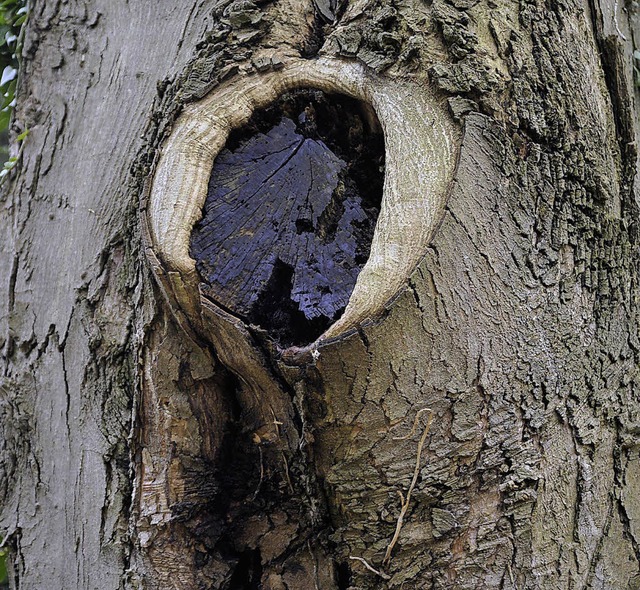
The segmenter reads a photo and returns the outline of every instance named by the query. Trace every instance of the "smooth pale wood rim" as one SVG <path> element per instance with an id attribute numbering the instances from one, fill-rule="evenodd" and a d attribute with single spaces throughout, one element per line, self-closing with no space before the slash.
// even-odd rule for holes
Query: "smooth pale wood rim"
<path id="1" fill-rule="evenodd" d="M 195 262 L 189 255 L 190 236 L 195 223 L 200 219 L 207 192 L 209 178 L 215 157 L 223 148 L 231 130 L 246 123 L 254 111 L 273 102 L 282 94 L 295 88 L 308 87 L 345 94 L 369 104 L 374 110 L 384 130 L 386 165 L 382 205 L 371 247 L 370 256 L 359 276 L 344 314 L 318 340 L 337 337 L 369 318 L 375 318 L 402 287 L 422 257 L 443 210 L 457 160 L 459 131 L 442 103 L 428 86 L 412 81 L 386 78 L 372 74 L 359 62 L 324 57 L 316 60 L 290 59 L 281 71 L 238 77 L 219 87 L 202 100 L 187 107 L 177 120 L 170 136 L 162 148 L 151 186 L 147 211 L 152 247 L 168 273 L 178 273 L 185 285 L 198 285 Z M 184 296 L 191 301 L 177 301 L 189 313 L 195 312 L 191 296 Z"/>

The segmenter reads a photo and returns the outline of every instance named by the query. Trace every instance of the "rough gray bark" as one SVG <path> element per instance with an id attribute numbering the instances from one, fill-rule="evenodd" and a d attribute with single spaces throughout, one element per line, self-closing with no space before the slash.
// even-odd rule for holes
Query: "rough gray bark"
<path id="1" fill-rule="evenodd" d="M 3 371 L 0 389 L 0 522 L 13 551 L 14 585 L 22 590 L 45 588 L 402 588 L 640 588 L 640 456 L 638 300 L 638 83 L 633 81 L 633 49 L 640 37 L 636 2 L 463 0 L 356 1 L 337 8 L 333 2 L 245 1 L 118 3 L 96 0 L 89 2 L 36 2 L 31 8 L 14 131 L 31 130 L 3 196 L 0 319 Z M 264 335 L 242 340 L 243 329 L 205 308 L 205 320 L 220 327 L 214 334 L 190 323 L 152 276 L 153 255 L 143 253 L 139 205 L 157 153 L 184 105 L 196 101 L 221 83 L 319 52 L 362 62 L 383 77 L 409 77 L 447 101 L 461 129 L 459 165 L 442 220 L 421 263 L 383 315 L 319 349 L 320 357 L 291 364 L 278 357 Z M 415 470 L 427 413 L 417 416 L 426 406 L 434 413 L 401 531 L 388 559 L 384 560 Z M 262 386 L 279 414 L 267 425 L 265 401 L 251 395 Z"/>

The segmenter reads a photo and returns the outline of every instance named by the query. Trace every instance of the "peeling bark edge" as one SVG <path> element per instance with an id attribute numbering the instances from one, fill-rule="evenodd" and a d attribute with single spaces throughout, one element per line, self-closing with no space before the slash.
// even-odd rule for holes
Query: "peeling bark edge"
<path id="1" fill-rule="evenodd" d="M 160 152 L 154 174 L 149 178 L 144 206 L 143 234 L 156 276 L 162 265 L 164 278 L 169 280 L 172 299 L 199 332 L 202 327 L 202 308 L 195 262 L 189 255 L 189 240 L 194 225 L 200 219 L 207 192 L 209 176 L 216 156 L 223 148 L 231 130 L 244 124 L 255 110 L 274 102 L 281 94 L 297 88 L 308 87 L 344 94 L 369 104 L 375 111 L 382 125 L 385 139 L 386 165 L 382 205 L 368 260 L 359 276 L 343 316 L 326 331 L 313 346 L 349 333 L 367 319 L 377 317 L 401 288 L 422 257 L 441 216 L 456 167 L 460 131 L 449 115 L 445 103 L 429 88 L 416 82 L 375 76 L 361 63 L 325 57 L 310 61 L 291 58 L 280 71 L 248 77 L 238 77 L 219 87 L 200 102 L 188 106 L 178 119 Z"/>

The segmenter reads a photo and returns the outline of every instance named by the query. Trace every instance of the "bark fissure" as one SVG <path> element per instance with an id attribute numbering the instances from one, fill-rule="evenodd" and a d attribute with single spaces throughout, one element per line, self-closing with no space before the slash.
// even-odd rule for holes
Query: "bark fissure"
<path id="1" fill-rule="evenodd" d="M 93 0 L 85 4 L 35 3 L 28 27 L 14 133 L 30 130 L 1 201 L 0 228 L 7 244 L 1 262 L 3 378 L 0 388 L 0 523 L 13 548 L 15 577 L 21 588 L 287 588 L 505 588 L 632 588 L 638 585 L 638 392 L 636 159 L 630 34 L 622 4 L 591 2 L 553 4 L 447 0 L 396 2 L 273 2 L 159 3 L 155 17 L 144 7 Z M 135 202 L 184 113 L 228 88 L 263 87 L 320 63 L 305 85 L 354 77 L 397 91 L 387 119 L 416 96 L 464 125 L 459 162 L 446 204 L 409 267 L 386 266 L 402 277 L 389 292 L 349 325 L 309 349 L 280 352 L 263 329 L 247 327 L 224 309 L 200 302 L 198 288 L 178 272 L 163 272 L 164 253 L 149 251 L 141 261 L 141 233 L 148 232 L 148 201 Z M 397 494 L 413 481 L 416 441 L 392 441 L 423 406 L 433 408 L 434 420 L 385 581 L 348 556 L 357 556 L 375 567 L 382 563 L 401 509 Z M 334 237 L 340 201 L 333 199 L 314 227 L 324 240 Z M 415 192 L 414 217 L 429 204 L 422 189 Z M 303 236 L 315 225 L 309 214 L 294 228 Z M 388 164 L 406 176 L 403 157 Z M 393 211 L 386 222 L 407 218 Z"/>
<path id="2" fill-rule="evenodd" d="M 621 199 L 624 205 L 629 203 L 633 190 L 633 185 L 636 173 L 635 168 L 638 154 L 634 121 L 633 91 L 630 87 L 633 83 L 633 73 L 630 66 L 626 62 L 627 53 L 625 47 L 628 40 L 620 29 L 618 21 L 618 2 L 613 7 L 603 6 L 600 0 L 590 0 L 594 34 L 599 47 L 603 71 L 613 111 L 616 127 L 620 152 L 622 156 L 621 185 Z M 615 35 L 611 31 L 605 32 L 604 19 L 604 11 L 614 13 L 606 15 L 613 20 Z M 626 31 L 632 30 L 628 19 L 623 26 Z M 629 14 L 629 8 L 622 13 Z"/>

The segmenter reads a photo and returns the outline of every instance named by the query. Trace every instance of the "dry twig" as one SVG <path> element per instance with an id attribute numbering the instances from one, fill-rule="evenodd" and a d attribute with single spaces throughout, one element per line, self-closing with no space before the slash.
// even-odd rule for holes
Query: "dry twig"
<path id="1" fill-rule="evenodd" d="M 412 480 L 406 495 L 403 499 L 402 492 L 399 492 L 402 501 L 400 513 L 397 520 L 396 529 L 393 537 L 387 548 L 383 562 L 385 568 L 389 566 L 392 551 L 399 537 L 403 524 L 405 515 L 408 509 L 412 493 L 417 482 L 420 470 L 420 463 L 422 450 L 431 426 L 433 418 L 433 413 L 431 409 L 423 408 L 416 415 L 412 432 L 407 436 L 411 436 L 415 431 L 418 419 L 422 413 L 429 411 L 429 417 L 426 425 L 418 445 L 415 468 Z M 399 439 L 394 440 L 401 440 L 409 437 L 403 437 Z"/>
<path id="2" fill-rule="evenodd" d="M 257 486 L 252 498 L 254 502 L 258 495 L 264 480 L 264 467 L 263 454 L 262 447 L 258 446 L 260 461 L 260 478 Z"/>
<path id="3" fill-rule="evenodd" d="M 370 571 L 374 573 L 382 578 L 386 580 L 390 580 L 391 576 L 374 568 L 364 559 L 360 557 L 353 556 L 349 556 L 349 559 L 354 560 L 360 562 Z"/>
<path id="4" fill-rule="evenodd" d="M 285 479 L 288 485 L 290 491 L 293 495 L 295 493 L 294 490 L 291 480 L 289 472 L 289 468 L 287 460 L 284 452 L 281 452 L 282 460 L 283 460 L 284 468 Z"/>
<path id="5" fill-rule="evenodd" d="M 433 413 L 431 409 L 427 408 L 423 408 L 416 413 L 411 433 L 402 437 L 396 437 L 392 440 L 405 440 L 413 436 L 417 429 L 418 421 L 424 412 L 429 412 L 428 420 L 418 444 L 416 460 L 413 476 L 405 498 L 400 490 L 397 491 L 401 502 L 401 509 L 398 517 L 394 534 L 386 550 L 382 565 L 385 569 L 390 565 L 392 551 L 398 540 L 410 502 L 411 496 L 416 484 L 419 475 L 422 450 L 429 432 L 433 417 Z M 376 570 L 364 558 L 349 555 L 349 559 L 359 561 L 370 571 L 386 580 L 390 580 L 392 577 L 380 570 Z"/>
<path id="6" fill-rule="evenodd" d="M 394 437 L 393 440 L 400 441 L 405 440 L 411 438 L 415 434 L 417 427 L 419 419 L 423 413 L 428 412 L 432 412 L 432 410 L 428 408 L 421 408 L 416 414 L 412 428 L 409 434 L 401 437 Z"/>

